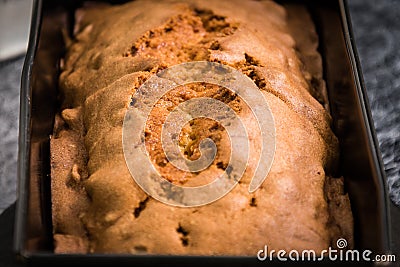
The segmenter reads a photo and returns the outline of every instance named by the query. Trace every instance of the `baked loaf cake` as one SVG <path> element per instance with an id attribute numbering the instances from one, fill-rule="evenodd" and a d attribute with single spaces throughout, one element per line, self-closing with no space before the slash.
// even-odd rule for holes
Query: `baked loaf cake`
<path id="1" fill-rule="evenodd" d="M 51 142 L 52 209 L 55 253 L 133 253 L 203 255 L 254 255 L 267 244 L 270 249 L 298 250 L 311 249 L 320 251 L 334 245 L 340 236 L 352 244 L 353 226 L 350 204 L 343 187 L 343 178 L 334 177 L 339 154 L 338 142 L 330 127 L 331 120 L 322 73 L 321 58 L 317 51 L 318 41 L 311 18 L 304 7 L 293 5 L 283 7 L 271 1 L 216 0 L 212 1 L 135 1 L 116 6 L 102 5 L 89 5 L 77 11 L 74 38 L 67 41 L 67 53 L 61 65 L 60 86 L 61 109 L 55 120 L 54 132 Z M 208 61 L 217 62 L 236 68 L 253 80 L 265 97 L 274 117 L 276 132 L 276 150 L 273 165 L 266 179 L 258 190 L 250 194 L 248 188 L 254 166 L 250 164 L 239 184 L 224 197 L 208 205 L 190 208 L 173 207 L 155 200 L 142 191 L 131 176 L 125 162 L 122 146 L 122 128 L 124 116 L 134 92 L 152 75 L 168 67 L 190 61 Z M 182 129 L 179 145 L 190 160 L 199 157 L 198 144 L 203 138 L 210 137 L 216 142 L 218 153 L 215 162 L 201 173 L 186 173 L 173 167 L 162 152 L 160 134 L 162 122 L 173 107 L 189 99 L 203 96 L 215 98 L 225 103 L 245 118 L 249 116 L 249 109 L 240 98 L 228 90 L 214 85 L 197 83 L 176 88 L 159 100 L 146 126 L 146 145 L 152 161 L 164 178 L 176 184 L 195 185 L 208 183 L 227 168 L 229 157 L 229 143 L 223 128 L 217 122 L 198 118 Z M 250 130 L 249 138 L 256 150 L 259 137 Z"/>

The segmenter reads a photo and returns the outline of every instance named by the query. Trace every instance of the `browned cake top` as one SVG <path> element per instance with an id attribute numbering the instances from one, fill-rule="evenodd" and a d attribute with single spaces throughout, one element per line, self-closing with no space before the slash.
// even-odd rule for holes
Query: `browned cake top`
<path id="1" fill-rule="evenodd" d="M 61 93 L 63 97 L 62 111 L 51 142 L 53 219 L 57 252 L 76 251 L 81 252 L 130 253 L 253 255 L 266 244 L 272 249 L 325 249 L 341 236 L 352 242 L 352 219 L 348 197 L 343 191 L 342 179 L 330 177 L 338 158 L 337 140 L 330 128 L 330 118 L 322 74 L 321 59 L 317 51 L 318 40 L 311 20 L 306 10 L 298 6 L 282 7 L 270 1 L 194 1 L 135 1 L 119 6 L 86 7 L 79 11 L 74 40 L 70 41 L 60 80 Z M 276 151 L 272 167 L 266 180 L 257 191 L 249 195 L 248 186 L 255 165 L 252 158 L 241 182 L 226 196 L 211 204 L 195 208 L 183 208 L 168 206 L 148 196 L 136 185 L 126 166 L 122 148 L 122 123 L 132 95 L 150 76 L 158 71 L 177 64 L 197 60 L 213 61 L 236 68 L 253 80 L 262 92 L 273 114 L 276 128 Z M 147 123 L 146 145 L 152 161 L 163 177 L 177 184 L 196 185 L 210 182 L 225 169 L 230 152 L 228 138 L 218 123 L 204 119 L 194 120 L 183 129 L 180 136 L 180 147 L 191 160 L 198 158 L 198 144 L 203 138 L 210 137 L 217 143 L 218 155 L 212 165 L 201 173 L 183 173 L 172 166 L 163 155 L 160 143 L 160 133 L 163 120 L 173 107 L 189 99 L 205 96 L 220 100 L 236 111 L 245 120 L 253 152 L 259 149 L 259 138 L 248 107 L 235 95 L 228 90 L 214 85 L 199 83 L 176 88 L 159 100 Z"/>

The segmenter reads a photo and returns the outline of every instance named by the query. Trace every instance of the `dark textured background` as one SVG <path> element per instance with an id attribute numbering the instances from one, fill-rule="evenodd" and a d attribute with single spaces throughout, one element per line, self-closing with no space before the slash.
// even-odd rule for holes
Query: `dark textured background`
<path id="1" fill-rule="evenodd" d="M 348 0 L 356 42 L 360 58 L 373 116 L 390 189 L 390 196 L 393 202 L 400 206 L 400 51 L 400 0 Z M 0 62 L 0 213 L 7 209 L 0 217 L 0 266 L 14 266 L 11 256 L 12 231 L 14 207 L 10 206 L 15 200 L 16 182 L 17 138 L 19 103 L 19 86 L 23 60 L 23 56 L 6 62 Z M 392 206 L 395 218 L 399 213 L 399 209 Z M 400 239 L 398 230 L 393 237 L 396 242 Z M 395 230 L 400 221 L 398 221 L 392 225 Z"/>
<path id="2" fill-rule="evenodd" d="M 400 1 L 396 0 L 371 0 L 367 1 L 363 0 L 348 0 L 349 4 L 355 38 L 363 72 L 365 82 L 372 111 L 373 118 L 381 150 L 383 160 L 390 190 L 390 196 L 393 202 L 400 206 L 400 42 Z"/>
<path id="3" fill-rule="evenodd" d="M 20 77 L 24 58 L 22 57 L 15 60 L 0 63 L 0 213 L 11 204 L 15 201 L 16 180 L 17 141 L 18 131 L 19 101 L 19 93 Z"/>

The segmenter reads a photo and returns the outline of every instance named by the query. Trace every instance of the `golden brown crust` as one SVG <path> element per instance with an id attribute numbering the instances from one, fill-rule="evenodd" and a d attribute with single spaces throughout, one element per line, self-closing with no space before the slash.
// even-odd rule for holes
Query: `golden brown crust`
<path id="1" fill-rule="evenodd" d="M 53 233 L 59 235 L 56 239 L 56 252 L 60 253 L 77 252 L 84 253 L 88 251 L 88 245 L 86 231 L 80 219 L 82 212 L 88 209 L 89 203 L 85 189 L 82 184 L 83 180 L 87 179 L 88 175 L 86 168 L 87 158 L 87 154 L 83 144 L 83 126 L 81 116 L 81 107 L 73 109 L 64 109 L 60 116 L 56 115 L 54 131 L 51 140 L 51 183 L 52 205 Z M 69 245 L 79 243 L 78 247 Z M 63 245 L 64 241 L 68 241 L 68 245 Z M 65 238 L 61 237 L 64 235 L 68 236 Z"/>
<path id="2" fill-rule="evenodd" d="M 66 135 L 55 135 L 52 140 L 53 217 L 53 224 L 79 225 L 80 232 L 61 231 L 59 227 L 55 227 L 55 234 L 66 234 L 85 238 L 84 231 L 89 232 L 89 252 L 112 253 L 144 253 L 220 255 L 253 255 L 266 244 L 272 249 L 325 249 L 340 237 L 352 241 L 352 221 L 348 197 L 343 192 L 343 182 L 329 177 L 330 171 L 335 168 L 338 156 L 337 140 L 331 130 L 329 113 L 314 97 L 327 106 L 326 96 L 321 70 L 321 60 L 316 50 L 317 39 L 311 20 L 303 8 L 298 15 L 306 18 L 302 24 L 290 19 L 288 24 L 285 9 L 271 1 L 194 1 L 136 1 L 119 6 L 85 9 L 76 28 L 76 39 L 68 49 L 64 70 L 60 77 L 60 87 L 65 98 L 62 107 L 81 110 L 82 128 L 68 118 L 75 112 L 62 113 L 70 128 L 64 130 Z M 122 148 L 122 122 L 132 94 L 150 75 L 163 68 L 192 60 L 206 60 L 218 62 L 237 68 L 254 80 L 266 98 L 274 116 L 276 131 L 276 151 L 273 165 L 267 179 L 255 193 L 249 194 L 247 188 L 254 167 L 251 163 L 242 180 L 229 194 L 214 203 L 196 208 L 181 208 L 169 206 L 148 197 L 135 183 L 126 166 Z M 233 107 L 247 120 L 252 116 L 242 102 L 217 88 L 199 85 L 181 88 L 162 99 L 147 127 L 153 128 L 146 141 L 151 143 L 159 140 L 160 117 L 182 101 L 204 95 L 220 99 Z M 218 174 L 225 161 L 223 132 L 209 130 L 219 126 L 199 120 L 183 132 L 181 145 L 190 152 L 188 156 L 196 158 L 196 145 L 203 137 L 212 137 L 222 149 L 218 159 L 205 173 L 203 181 Z M 163 157 L 159 158 L 160 146 L 154 145 L 152 159 L 167 179 L 177 183 L 195 183 L 197 176 L 174 180 L 175 174 Z M 86 191 L 65 192 L 65 186 L 56 187 L 68 178 L 67 171 L 75 174 L 77 168 L 87 170 L 88 178 L 79 180 L 78 185 Z M 69 220 L 57 216 L 62 194 L 72 195 L 65 200 L 81 204 Z M 65 152 L 64 147 L 72 143 L 86 153 L 88 161 L 85 166 L 74 167 L 78 151 Z M 247 127 L 255 150 L 259 139 L 251 123 Z M 306 38 L 299 38 L 299 27 L 308 27 Z M 59 164 L 64 161 L 70 162 L 61 169 Z M 295 15 L 290 8 L 289 17 Z M 192 138 L 185 139 L 185 133 Z"/>

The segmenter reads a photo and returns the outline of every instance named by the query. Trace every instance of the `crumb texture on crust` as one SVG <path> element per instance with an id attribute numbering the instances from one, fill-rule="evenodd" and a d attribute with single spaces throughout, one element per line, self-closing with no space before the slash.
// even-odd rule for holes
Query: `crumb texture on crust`
<path id="1" fill-rule="evenodd" d="M 282 7 L 270 1 L 134 1 L 120 6 L 98 6 L 84 7 L 78 11 L 74 40 L 68 45 L 60 80 L 60 92 L 63 100 L 51 142 L 53 222 L 55 238 L 56 252 L 135 253 L 216 255 L 253 255 L 266 244 L 272 249 L 298 250 L 313 249 L 320 251 L 335 243 L 337 238 L 342 237 L 352 242 L 352 218 L 348 197 L 343 188 L 343 179 L 332 177 L 338 160 L 338 140 L 332 132 L 320 57 L 317 51 L 318 40 L 311 18 L 304 8 L 297 6 Z M 153 74 L 175 64 L 200 60 L 217 62 L 231 66 L 241 71 L 255 82 L 265 97 L 274 117 L 276 129 L 276 150 L 274 162 L 267 178 L 258 190 L 251 194 L 247 190 L 253 169 L 252 160 L 241 181 L 230 193 L 212 204 L 194 208 L 179 208 L 166 205 L 147 196 L 135 183 L 126 166 L 122 148 L 122 126 L 125 112 L 136 89 Z M 164 177 L 174 183 L 193 186 L 209 182 L 226 168 L 229 157 L 229 141 L 222 127 L 211 120 L 198 119 L 185 126 L 180 135 L 180 148 L 190 160 L 199 157 L 198 144 L 204 137 L 212 138 L 218 147 L 217 158 L 210 167 L 200 173 L 186 175 L 174 169 L 163 154 L 160 139 L 161 125 L 167 114 L 177 105 L 188 99 L 205 96 L 223 101 L 248 121 L 248 129 L 251 148 L 257 150 L 260 137 L 252 130 L 251 113 L 241 99 L 224 88 L 206 84 L 191 84 L 174 89 L 159 100 L 146 125 L 146 147 L 155 166 Z"/>

